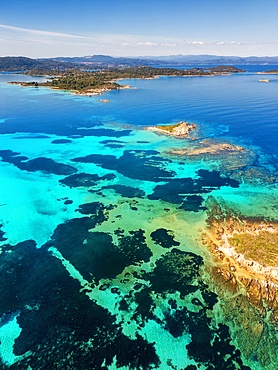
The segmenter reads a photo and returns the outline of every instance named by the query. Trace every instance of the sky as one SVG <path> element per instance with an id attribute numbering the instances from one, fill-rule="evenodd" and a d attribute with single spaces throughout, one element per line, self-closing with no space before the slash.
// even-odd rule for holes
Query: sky
<path id="1" fill-rule="evenodd" d="M 157 56 L 182 54 L 187 55 L 207 54 L 229 56 L 278 56 L 278 0 L 137 0 L 4 0 L 0 0 L 0 56 L 25 56 L 33 58 L 38 58 L 64 56 L 81 56 L 101 54 L 115 56 Z"/>

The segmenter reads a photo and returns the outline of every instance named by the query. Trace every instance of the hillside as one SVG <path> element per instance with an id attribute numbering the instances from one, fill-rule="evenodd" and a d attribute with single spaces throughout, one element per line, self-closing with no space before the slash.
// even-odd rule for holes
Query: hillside
<path id="1" fill-rule="evenodd" d="M 21 56 L 17 57 L 5 56 L 7 57 L 0 57 L 0 71 L 8 71 L 6 72 L 36 70 L 36 73 L 40 74 L 44 71 L 53 71 L 57 72 L 64 71 L 71 68 L 76 68 L 82 70 L 115 68 L 138 67 L 142 66 L 163 67 L 167 67 L 194 66 L 197 68 L 205 66 L 211 68 L 217 66 L 245 65 L 252 64 L 256 65 L 265 64 L 267 71 L 269 65 L 278 65 L 278 57 L 248 57 L 244 58 L 240 57 L 227 57 L 211 55 L 181 55 L 154 57 L 150 56 L 146 57 L 131 58 L 127 57 L 114 57 L 107 55 L 91 55 L 93 56 L 75 57 L 63 57 L 39 59 L 33 59 Z"/>
<path id="2" fill-rule="evenodd" d="M 6 57 L 0 57 L 0 71 L 14 72 L 15 71 L 27 71 L 36 69 L 39 70 L 56 70 L 54 71 L 64 70 L 73 66 L 73 64 L 59 61 L 55 61 L 51 59 L 33 59 L 25 57 L 19 56 L 21 57 L 12 57 L 8 56 Z"/>

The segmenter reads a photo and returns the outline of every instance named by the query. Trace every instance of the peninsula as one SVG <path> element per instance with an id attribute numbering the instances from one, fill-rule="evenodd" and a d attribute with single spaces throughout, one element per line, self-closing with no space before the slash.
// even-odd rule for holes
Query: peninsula
<path id="1" fill-rule="evenodd" d="M 22 86 L 47 87 L 55 89 L 72 91 L 77 94 L 88 95 L 102 94 L 104 92 L 112 90 L 117 90 L 126 88 L 130 88 L 130 86 L 124 86 L 115 81 L 134 78 L 144 79 L 155 78 L 161 76 L 179 77 L 184 76 L 210 76 L 244 72 L 243 70 L 230 66 L 221 66 L 208 69 L 198 68 L 194 68 L 186 70 L 182 70 L 171 68 L 158 68 L 143 66 L 139 67 L 115 68 L 102 70 L 86 71 L 78 69 L 68 69 L 60 73 L 53 77 L 48 77 L 53 75 L 53 70 L 36 69 L 32 69 L 26 72 L 27 74 L 37 76 L 47 76 L 47 81 L 43 82 L 11 82 Z"/>
<path id="2" fill-rule="evenodd" d="M 216 266 L 212 272 L 213 277 L 216 284 L 220 290 L 223 285 L 235 294 L 239 293 L 244 287 L 247 296 L 250 302 L 256 307 L 263 317 L 268 315 L 274 324 L 278 327 L 278 298 L 277 294 L 278 286 L 278 250 L 277 246 L 278 238 L 278 226 L 277 222 L 252 218 L 248 218 L 241 215 L 235 214 L 225 205 L 219 203 L 216 199 L 210 198 L 208 201 L 208 217 L 207 221 L 208 227 L 207 231 L 203 237 L 203 242 L 210 247 L 217 261 Z"/>

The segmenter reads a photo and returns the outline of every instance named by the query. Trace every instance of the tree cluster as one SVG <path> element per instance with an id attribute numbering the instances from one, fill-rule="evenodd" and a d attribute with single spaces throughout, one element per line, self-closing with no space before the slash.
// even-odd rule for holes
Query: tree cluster
<path id="1" fill-rule="evenodd" d="M 117 89 L 121 87 L 116 81 L 120 79 L 143 78 L 154 78 L 158 76 L 203 76 L 240 71 L 233 67 L 220 67 L 208 69 L 194 68 L 187 70 L 168 68 L 157 68 L 145 66 L 139 67 L 115 68 L 89 71 L 81 71 L 78 69 L 69 69 L 59 74 L 59 76 L 53 77 L 46 82 L 39 83 L 38 86 L 48 86 L 54 88 L 66 90 L 74 90 L 82 93 L 88 91 L 100 89 L 106 89 L 110 90 Z M 53 70 L 45 74 L 53 74 Z M 32 83 L 25 83 L 25 85 L 32 85 Z"/>

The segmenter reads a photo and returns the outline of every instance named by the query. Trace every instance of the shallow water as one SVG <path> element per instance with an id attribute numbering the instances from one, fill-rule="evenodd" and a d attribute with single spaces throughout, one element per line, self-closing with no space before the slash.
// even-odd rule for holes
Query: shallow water
<path id="1" fill-rule="evenodd" d="M 102 95 L 111 101 L 105 105 L 96 97 L 75 96 L 67 92 L 7 85 L 5 81 L 20 79 L 19 75 L 1 75 L 0 162 L 1 285 L 0 322 L 0 354 L 4 368 L 19 369 L 26 368 L 89 369 L 239 369 L 275 369 L 277 364 L 273 362 L 264 367 L 255 350 L 248 358 L 243 352 L 231 323 L 225 320 L 221 303 L 205 270 L 213 261 L 201 242 L 201 232 L 205 228 L 207 200 L 213 198 L 245 215 L 278 220 L 277 160 L 278 77 L 273 76 L 269 84 L 258 83 L 258 75 L 250 73 L 231 76 L 172 78 L 121 81 L 130 85 L 135 89 L 115 91 Z M 206 139 L 216 142 L 227 142 L 243 146 L 244 152 L 231 157 L 226 155 L 190 157 L 170 154 L 170 150 L 191 148 Z M 144 130 L 144 126 L 175 123 L 181 120 L 192 121 L 198 125 L 195 141 L 175 139 Z M 272 347 L 276 351 L 275 332 Z"/>

